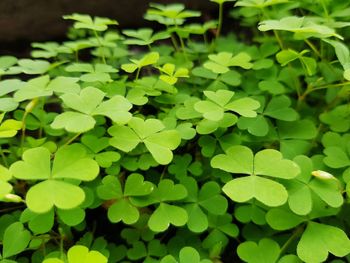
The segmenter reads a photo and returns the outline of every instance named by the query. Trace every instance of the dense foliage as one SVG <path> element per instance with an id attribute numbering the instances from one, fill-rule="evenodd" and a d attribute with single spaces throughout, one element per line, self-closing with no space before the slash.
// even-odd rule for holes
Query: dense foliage
<path id="1" fill-rule="evenodd" d="M 10 56 L 0 56 L 0 157 L 0 219 L 1 263 L 22 262 L 62 263 L 147 262 L 175 263 L 246 262 L 252 263 L 345 262 L 350 259 L 349 221 L 350 167 L 350 53 L 346 43 L 350 36 L 349 28 L 350 2 L 340 0 L 237 0 L 211 0 L 218 6 L 218 20 L 205 21 L 198 11 L 187 10 L 182 4 L 151 4 L 144 17 L 164 29 L 156 32 L 148 27 L 135 30 L 117 30 L 117 20 L 77 14 L 64 16 L 74 23 L 68 34 L 69 42 L 34 43 L 30 59 L 20 59 Z M 224 11 L 229 8 L 231 19 L 223 23 Z"/>

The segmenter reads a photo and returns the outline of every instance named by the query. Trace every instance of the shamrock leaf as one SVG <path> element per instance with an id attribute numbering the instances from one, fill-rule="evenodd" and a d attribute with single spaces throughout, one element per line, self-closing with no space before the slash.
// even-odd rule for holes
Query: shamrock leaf
<path id="1" fill-rule="evenodd" d="M 104 64 L 98 64 L 92 65 L 88 63 L 73 63 L 64 69 L 68 72 L 80 72 L 85 74 L 80 74 L 80 80 L 86 82 L 111 82 L 112 80 L 109 73 L 115 73 L 119 71 L 110 65 Z"/>
<path id="2" fill-rule="evenodd" d="M 134 59 L 130 59 L 131 63 L 126 64 L 122 64 L 121 68 L 125 71 L 129 73 L 133 73 L 136 69 L 140 72 L 141 68 L 146 66 L 156 64 L 159 58 L 159 53 L 157 52 L 150 52 L 144 56 L 139 60 Z"/>
<path id="3" fill-rule="evenodd" d="M 96 122 L 93 116 L 101 115 L 108 117 L 117 123 L 123 124 L 128 122 L 132 115 L 128 112 L 132 106 L 130 102 L 121 95 L 116 95 L 107 101 L 103 101 L 105 93 L 98 89 L 93 87 L 88 87 L 81 90 L 80 94 L 70 93 L 62 94 L 61 98 L 65 104 L 67 106 L 77 111 L 78 112 L 68 111 L 62 113 L 56 117 L 51 125 L 52 128 L 57 129 L 63 128 L 70 132 L 84 132 L 93 128 Z"/>
<path id="4" fill-rule="evenodd" d="M 108 133 L 113 136 L 110 140 L 110 144 L 114 147 L 126 152 L 133 150 L 138 144 L 143 143 L 154 158 L 159 164 L 166 164 L 170 163 L 173 157 L 172 151 L 178 147 L 181 141 L 181 138 L 179 134 L 176 130 L 164 130 L 165 128 L 162 122 L 156 119 L 148 119 L 144 121 L 141 118 L 135 117 L 129 121 L 128 126 L 122 126 L 114 125 L 108 129 Z"/>
<path id="5" fill-rule="evenodd" d="M 99 197 L 105 200 L 113 200 L 112 204 L 108 209 L 108 217 L 110 221 L 114 223 L 122 221 L 126 224 L 132 224 L 137 222 L 140 215 L 138 210 L 129 200 L 134 196 L 144 196 L 150 194 L 153 190 L 153 185 L 149 182 L 144 182 L 143 176 L 135 173 L 128 176 L 125 183 L 124 192 L 119 179 L 114 176 L 109 175 L 103 178 L 102 183 L 97 189 L 97 193 Z"/>
<path id="6" fill-rule="evenodd" d="M 169 255 L 165 256 L 160 262 L 161 263 L 185 263 L 189 262 L 194 263 L 208 263 L 212 262 L 211 260 L 207 259 L 199 259 L 201 258 L 200 255 L 196 249 L 192 247 L 187 246 L 182 248 L 179 253 L 179 260 L 177 261 L 173 256 Z"/>
<path id="7" fill-rule="evenodd" d="M 196 17 L 200 16 L 200 12 L 190 10 L 186 9 L 184 5 L 179 3 L 166 5 L 152 3 L 150 4 L 151 8 L 152 9 L 148 9 L 146 15 L 145 14 L 145 19 L 150 20 L 154 20 L 162 24 L 169 25 L 181 25 L 184 21 L 187 18 Z"/>
<path id="8" fill-rule="evenodd" d="M 24 228 L 23 224 L 19 222 L 15 222 L 6 228 L 3 238 L 2 243 L 3 243 L 2 254 L 3 258 L 8 258 L 12 256 L 16 255 L 24 251 L 27 247 L 31 239 L 31 234 L 28 230 Z"/>
<path id="9" fill-rule="evenodd" d="M 43 74 L 50 70 L 51 65 L 48 61 L 42 60 L 36 59 L 38 60 L 26 59 L 21 59 L 17 61 L 18 66 L 13 66 L 10 68 L 8 73 L 14 74 L 23 73 L 31 75 Z"/>
<path id="10" fill-rule="evenodd" d="M 349 130 L 350 128 L 350 113 L 348 105 L 341 105 L 336 107 L 330 111 L 323 113 L 320 116 L 320 120 L 324 123 L 329 125 L 332 131 L 339 132 L 345 132 Z"/>
<path id="11" fill-rule="evenodd" d="M 64 19 L 68 19 L 73 20 L 75 21 L 73 26 L 77 29 L 89 29 L 95 31 L 103 31 L 107 30 L 109 24 L 110 25 L 118 25 L 118 23 L 116 20 L 112 20 L 107 18 L 95 17 L 92 20 L 91 16 L 87 15 L 77 14 L 79 13 L 73 13 L 75 14 L 63 16 Z"/>
<path id="12" fill-rule="evenodd" d="M 159 182 L 158 186 L 147 199 L 134 198 L 131 202 L 135 205 L 142 206 L 146 206 L 150 204 L 159 203 L 158 207 L 155 210 L 149 218 L 148 225 L 151 230 L 155 232 L 162 232 L 169 228 L 170 224 L 177 226 L 181 226 L 185 225 L 188 219 L 188 216 L 185 209 L 181 207 L 175 205 L 169 204 L 169 202 L 184 199 L 187 195 L 187 190 L 183 185 L 179 184 L 175 185 L 173 181 L 169 179 L 164 179 Z"/>
<path id="13" fill-rule="evenodd" d="M 246 69 L 250 69 L 254 65 L 250 62 L 251 58 L 247 53 L 243 52 L 238 53 L 237 55 L 233 56 L 233 54 L 228 52 L 221 52 L 217 54 L 212 54 L 207 57 L 209 57 L 209 61 L 205 63 L 204 64 L 203 66 L 208 69 L 215 73 L 222 74 L 228 72 L 229 72 L 231 66 L 232 67 L 236 66 Z"/>
<path id="14" fill-rule="evenodd" d="M 308 75 L 313 75 L 316 73 L 316 69 L 317 65 L 315 60 L 313 58 L 304 56 L 305 53 L 308 53 L 308 50 L 304 50 L 300 52 L 300 53 L 291 49 L 287 49 L 289 50 L 283 50 L 276 54 L 277 61 L 283 66 L 284 66 L 293 61 L 297 59 L 299 59 L 303 67 Z"/>
<path id="15" fill-rule="evenodd" d="M 137 30 L 124 30 L 122 31 L 124 35 L 128 36 L 129 38 L 124 41 L 125 44 L 130 45 L 139 45 L 144 46 L 144 45 L 148 46 L 158 40 L 166 39 L 170 37 L 170 35 L 167 31 L 159 32 L 153 34 L 153 30 L 149 28 L 141 28 Z"/>
<path id="16" fill-rule="evenodd" d="M 61 179 L 74 179 L 80 181 L 91 181 L 99 174 L 99 167 L 95 161 L 86 157 L 86 152 L 83 146 L 78 144 L 74 144 L 65 147 L 59 148 L 55 155 L 51 170 L 51 155 L 48 149 L 43 147 L 32 148 L 24 152 L 23 157 L 23 161 L 17 161 L 11 165 L 10 170 L 14 177 L 25 180 L 44 180 L 36 184 L 29 189 L 26 196 L 26 202 L 29 209 L 37 213 L 44 213 L 48 211 L 54 206 L 63 209 L 71 209 L 80 205 L 85 200 L 85 192 L 77 185 Z"/>
<path id="17" fill-rule="evenodd" d="M 15 101 L 20 102 L 26 100 L 32 99 L 38 97 L 46 96 L 50 96 L 53 94 L 53 90 L 48 88 L 48 84 L 50 80 L 49 76 L 47 75 L 43 75 L 45 76 L 38 77 L 30 80 L 20 89 L 14 94 L 14 97 Z"/>
<path id="18" fill-rule="evenodd" d="M 163 243 L 162 245 L 159 240 L 152 240 L 148 243 L 147 248 L 146 248 L 145 244 L 141 241 L 134 242 L 132 245 L 133 247 L 128 250 L 127 253 L 128 258 L 132 260 L 139 260 L 143 258 L 144 258 L 143 262 L 154 262 L 153 256 L 157 257 L 158 258 L 164 256 L 166 253 L 166 247 Z"/>
<path id="19" fill-rule="evenodd" d="M 187 198 L 183 201 L 187 203 L 185 207 L 187 211 L 188 216 L 188 220 L 187 224 L 190 230 L 197 233 L 202 232 L 208 228 L 208 220 L 206 214 L 203 210 L 205 210 L 212 214 L 217 215 L 221 215 L 225 214 L 228 205 L 227 201 L 224 197 L 220 195 L 221 190 L 219 185 L 214 182 L 208 182 L 203 185 L 199 191 L 196 180 L 191 177 L 186 177 L 181 180 L 181 183 L 186 187 L 188 194 Z"/>
<path id="20" fill-rule="evenodd" d="M 171 85 L 173 85 L 179 80 L 177 79 L 181 77 L 183 78 L 187 78 L 189 77 L 188 73 L 188 69 L 184 68 L 179 68 L 175 70 L 175 65 L 173 64 L 167 63 L 162 66 L 157 68 L 163 73 L 159 78 L 163 81 Z"/>
<path id="21" fill-rule="evenodd" d="M 17 58 L 12 56 L 1 56 L 0 59 L 0 76 L 3 75 L 11 74 L 11 71 L 8 70 L 9 68 L 17 63 Z"/>
<path id="22" fill-rule="evenodd" d="M 350 241 L 344 231 L 339 228 L 334 226 L 317 223 L 312 221 L 308 223 L 307 227 L 302 236 L 298 244 L 297 249 L 297 253 L 300 258 L 301 259 L 306 262 L 322 262 L 326 261 L 329 253 L 333 254 L 337 257 L 343 257 L 350 253 Z"/>
<path id="23" fill-rule="evenodd" d="M 326 38 L 334 36 L 341 39 L 343 37 L 336 33 L 334 29 L 327 26 L 318 24 L 314 22 L 314 20 L 307 17 L 288 16 L 290 17 L 284 17 L 279 20 L 268 20 L 260 22 L 258 29 L 261 31 L 278 30 L 289 31 L 295 33 L 295 38 L 299 39 L 303 39 L 311 37 L 322 38 Z"/>
<path id="24" fill-rule="evenodd" d="M 107 263 L 107 258 L 98 251 L 94 250 L 88 251 L 90 250 L 86 247 L 81 245 L 75 245 L 69 249 L 67 254 L 68 262 L 69 263 L 97 263 Z"/>
<path id="25" fill-rule="evenodd" d="M 253 152 L 248 147 L 242 146 L 232 146 L 226 150 L 226 154 L 220 154 L 211 159 L 211 163 L 212 167 L 221 169 L 228 172 L 242 174 L 248 174 L 251 176 L 237 178 L 230 181 L 223 187 L 223 191 L 233 200 L 239 202 L 246 202 L 254 198 L 269 206 L 278 206 L 284 204 L 287 200 L 287 192 L 283 185 L 270 179 L 264 178 L 257 175 L 260 175 L 284 179 L 291 179 L 297 176 L 300 171 L 299 167 L 293 162 L 282 158 L 282 154 L 276 150 L 270 149 L 263 150 L 257 153 L 254 158 Z M 268 193 L 265 189 L 269 189 Z"/>
<path id="26" fill-rule="evenodd" d="M 221 90 L 217 90 L 216 92 L 210 91 L 204 91 L 204 95 L 209 99 L 202 101 L 196 102 L 194 105 L 194 109 L 198 112 L 202 113 L 204 118 L 211 121 L 219 121 L 223 119 L 225 111 L 232 111 L 237 113 L 243 116 L 250 117 L 256 117 L 256 112 L 254 111 L 260 107 L 259 102 L 253 99 L 249 98 L 240 98 L 232 101 L 232 99 L 235 93 L 233 91 Z"/>
<path id="27" fill-rule="evenodd" d="M 296 162 L 301 169 L 301 173 L 292 181 L 287 181 L 285 184 L 287 189 L 289 193 L 288 202 L 290 208 L 295 214 L 300 215 L 305 215 L 311 212 L 313 205 L 314 195 L 318 196 L 322 200 L 330 206 L 336 208 L 341 206 L 344 202 L 339 184 L 336 180 L 328 179 L 323 180 L 312 175 L 314 170 L 312 161 L 305 156 L 298 156 L 294 158 L 294 162 Z"/>
<path id="28" fill-rule="evenodd" d="M 264 238 L 266 239 L 261 239 L 258 244 L 252 241 L 247 241 L 240 244 L 237 249 L 237 252 L 240 258 L 249 263 L 274 263 L 278 260 L 280 252 L 280 248 L 277 242 L 271 239 Z"/>
<path id="29" fill-rule="evenodd" d="M 3 120 L 4 116 L 5 118 L 5 113 L 1 113 L 3 114 L 0 114 L 0 138 L 7 138 L 14 137 L 17 133 L 22 127 L 23 125 L 21 121 L 19 121 L 12 119 L 8 119 L 4 121 Z"/>

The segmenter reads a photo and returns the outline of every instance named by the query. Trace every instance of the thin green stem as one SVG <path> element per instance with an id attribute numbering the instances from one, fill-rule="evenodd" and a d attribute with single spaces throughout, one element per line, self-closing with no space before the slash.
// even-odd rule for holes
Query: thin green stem
<path id="1" fill-rule="evenodd" d="M 140 74 L 141 68 L 140 66 L 137 70 L 135 80 L 138 80 Z"/>
<path id="2" fill-rule="evenodd" d="M 304 225 L 302 225 L 298 227 L 293 233 L 290 237 L 284 244 L 281 248 L 280 253 L 280 255 L 284 255 L 283 254 L 290 244 L 303 233 L 304 227 Z"/>
<path id="3" fill-rule="evenodd" d="M 218 24 L 217 30 L 216 33 L 216 39 L 218 39 L 221 33 L 223 21 L 223 3 L 220 3 L 219 6 Z"/>
<path id="4" fill-rule="evenodd" d="M 83 133 L 78 133 L 71 138 L 65 143 L 61 146 L 63 147 L 66 146 L 70 144 L 82 134 Z"/>
<path id="5" fill-rule="evenodd" d="M 95 30 L 93 30 L 95 36 L 100 48 L 101 48 L 101 53 L 102 61 L 105 65 L 106 63 L 106 61 L 104 52 L 102 43 L 100 39 L 100 38 Z"/>
<path id="6" fill-rule="evenodd" d="M 9 167 L 7 159 L 5 155 L 1 146 L 0 147 L 0 154 L 3 161 L 3 163 L 5 167 Z"/>
<path id="7" fill-rule="evenodd" d="M 317 49 L 312 42 L 307 39 L 304 40 L 305 42 L 313 51 L 320 59 L 322 59 L 322 55 L 321 54 Z"/>

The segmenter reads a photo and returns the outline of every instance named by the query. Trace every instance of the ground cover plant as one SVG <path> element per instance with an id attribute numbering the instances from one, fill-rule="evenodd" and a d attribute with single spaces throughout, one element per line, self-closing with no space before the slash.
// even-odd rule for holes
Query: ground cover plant
<path id="1" fill-rule="evenodd" d="M 199 11 L 189 10 L 182 4 L 150 4 L 144 19 L 154 22 L 158 28 L 120 29 L 116 20 L 80 14 L 63 16 L 72 25 L 66 42 L 33 43 L 31 58 L 0 57 L 0 201 L 0 263 L 43 262 L 47 263 L 112 262 L 208 263 L 231 262 L 267 263 L 326 262 L 350 262 L 349 224 L 350 164 L 350 53 L 348 49 L 350 2 L 338 0 L 237 0 L 211 0 L 219 8 L 215 20 L 205 20 Z M 228 10 L 231 18 L 224 21 L 224 10 Z"/>

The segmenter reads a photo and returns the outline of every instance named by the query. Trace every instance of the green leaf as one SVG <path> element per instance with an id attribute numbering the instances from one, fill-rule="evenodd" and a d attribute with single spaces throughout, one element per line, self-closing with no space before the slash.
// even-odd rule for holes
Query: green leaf
<path id="1" fill-rule="evenodd" d="M 31 239 L 31 235 L 29 231 L 24 228 L 23 224 L 19 222 L 15 222 L 6 228 L 3 239 L 3 250 L 2 254 L 3 258 L 8 258 L 12 256 L 16 255 L 24 251 L 27 247 Z"/>
<path id="2" fill-rule="evenodd" d="M 284 17 L 279 20 L 268 20 L 260 22 L 258 29 L 261 31 L 278 30 L 289 31 L 295 33 L 295 37 L 299 39 L 303 39 L 311 37 L 322 38 L 332 37 L 333 36 L 338 38 L 343 39 L 340 35 L 336 33 L 334 29 L 327 26 L 315 23 L 311 18 L 305 17 L 290 16 L 288 17 Z"/>
<path id="3" fill-rule="evenodd" d="M 117 126 L 115 125 L 108 129 L 109 135 L 115 136 L 109 140 L 111 145 L 126 152 L 130 151 L 136 147 L 139 143 L 143 142 L 148 150 L 159 164 L 166 164 L 170 163 L 173 157 L 172 151 L 178 147 L 181 141 L 180 134 L 175 130 L 164 130 L 165 128 L 162 122 L 156 119 L 148 119 L 144 121 L 140 118 L 134 117 L 129 121 L 128 126 L 130 127 L 122 126 Z"/>
<path id="4" fill-rule="evenodd" d="M 48 211 L 54 206 L 63 209 L 71 209 L 76 207 L 84 201 L 85 197 L 84 191 L 79 187 L 68 182 L 62 181 L 56 179 L 73 179 L 87 181 L 95 179 L 99 172 L 99 167 L 95 161 L 87 157 L 85 149 L 82 145 L 74 144 L 60 148 L 56 153 L 51 172 L 50 169 L 50 163 L 51 155 L 47 148 L 41 147 L 33 148 L 26 151 L 23 155 L 23 161 L 18 161 L 11 165 L 10 170 L 14 177 L 27 180 L 46 180 L 31 187 L 27 193 L 26 200 L 28 208 L 37 213 L 44 213 Z M 43 195 L 47 198 L 42 198 Z"/>
<path id="5" fill-rule="evenodd" d="M 205 63 L 204 64 L 203 66 L 208 69 L 215 73 L 222 74 L 228 72 L 229 72 L 229 67 L 237 66 L 246 69 L 250 69 L 254 65 L 250 62 L 251 58 L 247 53 L 243 52 L 238 53 L 237 55 L 233 56 L 233 54 L 228 52 L 221 52 L 217 54 L 212 54 L 207 57 L 209 57 L 209 61 Z"/>
<path id="6" fill-rule="evenodd" d="M 51 180 L 46 180 L 35 185 L 31 187 L 27 193 L 26 197 L 26 201 L 28 208 L 37 213 L 45 213 L 49 211 L 53 206 L 63 209 L 70 209 L 74 208 L 78 206 L 84 201 L 85 197 L 84 191 L 79 187 L 63 181 Z M 43 195 L 46 198 L 42 198 Z"/>
<path id="7" fill-rule="evenodd" d="M 107 18 L 96 17 L 95 16 L 93 20 L 91 17 L 92 16 L 75 13 L 71 15 L 68 15 L 62 17 L 65 19 L 69 19 L 75 21 L 74 26 L 74 28 L 79 29 L 89 29 L 95 31 L 103 31 L 107 30 L 109 25 L 118 25 L 118 23 L 116 20 L 112 20 Z"/>
<path id="8" fill-rule="evenodd" d="M 286 189 L 280 184 L 271 180 L 262 177 L 254 176 L 247 176 L 235 179 L 234 179 L 226 184 L 223 188 L 224 193 L 231 199 L 236 202 L 246 202 L 254 198 L 267 205 L 273 207 L 283 205 L 287 200 L 288 195 Z"/>
<path id="9" fill-rule="evenodd" d="M 68 132 L 77 133 L 83 133 L 92 129 L 93 129 L 96 123 L 95 119 L 91 116 L 81 113 L 77 112 L 67 111 L 57 116 L 51 124 L 51 128 L 56 129 L 64 129 L 68 131 Z"/>
<path id="10" fill-rule="evenodd" d="M 291 102 L 290 98 L 286 96 L 281 95 L 283 96 L 279 96 L 273 97 L 267 105 L 264 111 L 264 115 L 266 115 L 273 118 L 285 121 L 293 121 L 297 120 L 298 116 L 298 113 L 292 108 L 290 108 Z"/>
<path id="11" fill-rule="evenodd" d="M 265 238 L 260 240 L 258 244 L 252 241 L 247 241 L 240 244 L 237 249 L 237 252 L 240 258 L 249 263 L 272 263 L 277 262 L 280 252 L 280 248 L 277 242 L 271 239 Z"/>
<path id="12" fill-rule="evenodd" d="M 188 219 L 188 216 L 186 210 L 180 207 L 172 205 L 165 203 L 161 203 L 149 218 L 148 225 L 152 231 L 157 232 L 162 232 L 169 228 L 170 224 L 171 224 L 178 227 L 181 226 L 185 225 Z"/>
<path id="13" fill-rule="evenodd" d="M 309 222 L 307 227 L 302 236 L 298 244 L 297 249 L 297 253 L 299 257 L 303 260 L 307 262 L 322 262 L 326 260 L 329 252 L 337 257 L 343 257 L 350 253 L 350 241 L 344 231 L 339 228 L 332 226 L 318 223 L 314 222 Z"/>
<path id="14" fill-rule="evenodd" d="M 200 260 L 200 255 L 197 250 L 192 247 L 187 246 L 182 248 L 179 253 L 179 261 L 176 260 L 173 256 L 169 255 L 168 255 L 161 260 L 160 263 L 185 263 L 189 262 L 194 263 L 209 263 L 212 261 L 208 259 L 204 259 Z"/>
<path id="15" fill-rule="evenodd" d="M 273 208 L 268 211 L 266 215 L 266 220 L 269 225 L 274 229 L 280 231 L 291 229 L 297 226 L 306 220 L 304 219 L 306 218 L 297 215 L 290 211 L 291 210 L 280 208 Z"/>
<path id="16" fill-rule="evenodd" d="M 68 262 L 69 263 L 80 263 L 84 262 L 85 263 L 107 263 L 108 259 L 98 251 L 94 250 L 88 251 L 90 250 L 86 247 L 81 245 L 75 245 L 69 249 L 67 254 Z"/>
<path id="17" fill-rule="evenodd" d="M 48 86 L 50 79 L 48 75 L 44 75 L 44 76 L 39 77 L 29 80 L 21 89 L 17 90 L 14 96 L 15 101 L 20 102 L 26 100 L 32 99 L 37 97 L 50 96 L 54 93 L 53 92 L 52 90 L 48 88 Z"/>

